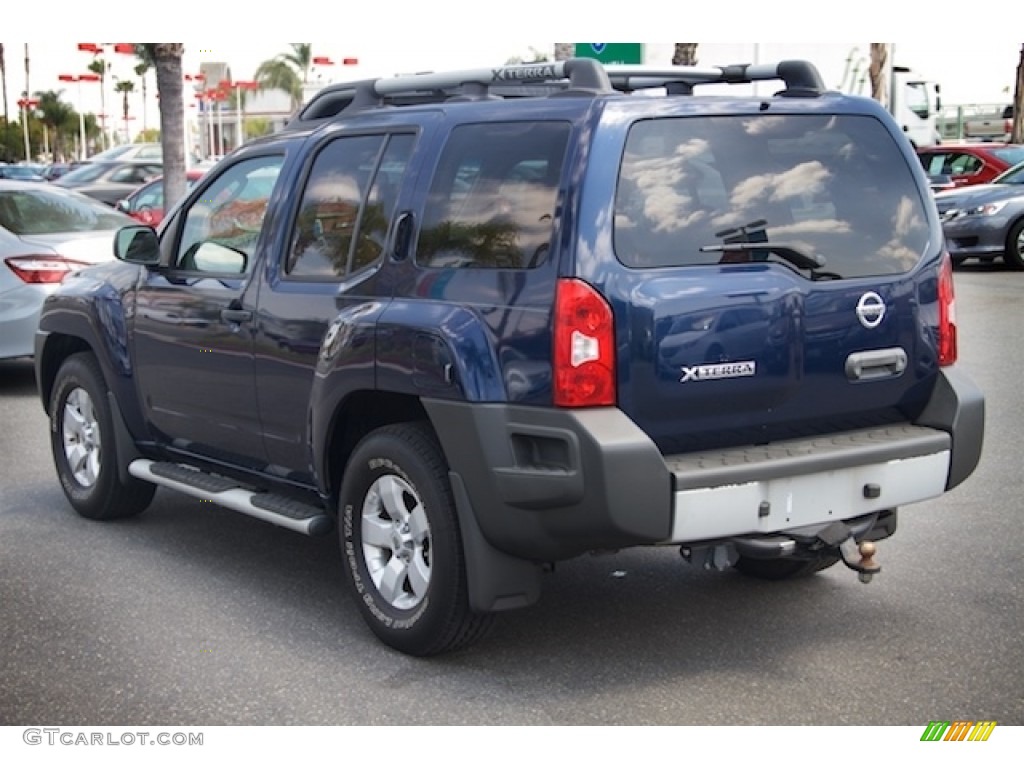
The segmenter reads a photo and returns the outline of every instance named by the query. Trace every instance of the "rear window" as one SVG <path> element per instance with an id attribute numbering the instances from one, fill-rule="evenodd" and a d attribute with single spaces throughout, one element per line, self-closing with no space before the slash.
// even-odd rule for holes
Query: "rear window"
<path id="1" fill-rule="evenodd" d="M 639 268 L 772 261 L 786 264 L 810 277 L 835 279 L 900 273 L 913 268 L 928 246 L 929 229 L 924 204 L 911 169 L 888 132 L 876 119 L 864 116 L 768 115 L 738 119 L 734 116 L 649 119 L 638 122 L 630 129 L 621 165 L 615 203 L 614 245 L 618 258 L 628 266 Z M 744 243 L 765 243 L 760 248 L 745 248 Z"/>
<path id="2" fill-rule="evenodd" d="M 20 236 L 73 232 L 84 232 L 113 230 L 136 222 L 106 205 L 81 195 L 41 184 L 41 190 L 0 190 L 0 226 Z"/>
<path id="3" fill-rule="evenodd" d="M 1024 146 L 1007 146 L 1009 147 L 996 148 L 992 150 L 992 154 L 1011 166 L 1024 162 Z"/>

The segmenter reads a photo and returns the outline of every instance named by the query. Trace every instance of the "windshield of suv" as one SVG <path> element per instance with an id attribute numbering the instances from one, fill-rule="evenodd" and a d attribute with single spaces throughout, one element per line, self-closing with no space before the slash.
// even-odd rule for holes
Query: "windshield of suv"
<path id="1" fill-rule="evenodd" d="M 640 268 L 759 261 L 782 262 L 810 277 L 843 278 L 901 273 L 913 267 L 928 246 L 929 228 L 924 202 L 909 164 L 883 125 L 872 117 L 835 115 L 761 115 L 738 119 L 732 116 L 667 118 L 640 120 L 630 129 L 621 166 L 615 204 L 614 246 L 619 259 L 628 266 Z M 744 247 L 743 243 L 762 243 L 761 247 Z"/>

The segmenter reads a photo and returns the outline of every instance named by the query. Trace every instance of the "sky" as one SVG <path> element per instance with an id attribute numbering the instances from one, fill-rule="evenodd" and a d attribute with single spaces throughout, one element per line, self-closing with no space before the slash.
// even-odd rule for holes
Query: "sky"
<path id="1" fill-rule="evenodd" d="M 848 63 L 865 68 L 869 43 L 846 40 L 894 40 L 896 63 L 913 69 L 923 78 L 941 83 L 944 104 L 1009 104 L 1023 43 L 1010 40 L 1011 31 L 991 33 L 985 41 L 972 44 L 950 39 L 947 24 L 908 10 L 892 12 L 892 3 L 870 0 L 847 6 L 792 0 L 757 3 L 752 0 L 733 0 L 724 11 L 697 9 L 689 2 L 672 11 L 665 1 L 634 0 L 627 5 L 589 1 L 586 14 L 561 4 L 524 0 L 486 5 L 480 2 L 389 0 L 360 4 L 290 0 L 285 17 L 241 19 L 238 11 L 195 0 L 148 6 L 125 6 L 131 12 L 97 11 L 98 5 L 60 0 L 46 3 L 46 28 L 17 9 L 40 7 L 23 1 L 5 11 L 4 40 L 28 40 L 31 91 L 64 89 L 63 97 L 86 112 L 100 113 L 99 87 L 92 83 L 76 84 L 59 82 L 58 74 L 83 74 L 92 56 L 76 50 L 79 41 L 144 39 L 156 31 L 185 42 L 184 72 L 197 74 L 201 61 L 224 61 L 235 79 L 251 79 L 259 63 L 289 49 L 283 39 L 313 40 L 326 29 L 337 30 L 334 39 L 313 43 L 313 55 L 359 59 L 356 66 L 319 67 L 313 76 L 323 83 L 403 72 L 490 67 L 515 56 L 529 58 L 533 50 L 550 54 L 555 44 L 544 40 L 606 39 L 645 42 L 646 64 L 670 64 L 672 44 L 656 41 L 663 37 L 699 40 L 698 61 L 705 65 L 802 58 L 814 61 L 828 87 L 839 87 Z M 24 42 L 5 42 L 10 110 L 25 87 Z M 115 76 L 133 78 L 134 57 L 108 53 Z M 134 128 L 141 128 L 141 93 L 129 96 Z M 149 125 L 156 125 L 157 102 L 151 93 L 146 109 Z M 108 86 L 108 114 L 119 114 L 109 103 L 115 96 Z"/>

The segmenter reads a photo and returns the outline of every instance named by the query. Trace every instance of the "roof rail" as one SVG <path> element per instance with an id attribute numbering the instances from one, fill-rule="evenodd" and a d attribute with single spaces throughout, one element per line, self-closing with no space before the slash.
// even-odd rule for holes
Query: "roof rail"
<path id="1" fill-rule="evenodd" d="M 676 66 L 652 67 L 641 65 L 603 65 L 594 59 L 574 58 L 562 61 L 432 73 L 420 73 L 334 84 L 321 89 L 288 123 L 289 128 L 315 125 L 344 112 L 373 107 L 402 106 L 458 100 L 464 101 L 561 95 L 592 95 L 664 87 L 672 94 L 691 94 L 694 85 L 746 83 L 765 80 L 782 80 L 787 84 L 783 96 L 818 96 L 826 90 L 817 69 L 807 61 L 793 60 L 770 64 L 743 64 L 707 67 Z"/>
<path id="2" fill-rule="evenodd" d="M 816 68 L 811 62 L 800 60 L 787 60 L 769 64 L 741 64 L 705 67 L 688 66 L 654 67 L 643 65 L 608 65 L 606 70 L 613 87 L 627 92 L 649 88 L 664 87 L 671 93 L 691 94 L 695 85 L 722 84 L 739 84 L 760 81 L 783 80 L 787 88 L 779 95 L 788 96 L 815 96 L 823 94 L 827 89 Z"/>
<path id="3" fill-rule="evenodd" d="M 389 105 L 400 106 L 456 100 L 485 100 L 495 98 L 534 97 L 558 94 L 592 94 L 614 92 L 604 68 L 597 60 L 580 58 L 555 62 L 432 73 L 421 73 L 335 84 L 324 88 L 299 110 L 287 126 L 315 125 L 344 111 Z"/>
<path id="4" fill-rule="evenodd" d="M 377 80 L 374 85 L 375 90 L 380 96 L 417 90 L 444 89 L 474 83 L 486 86 L 513 83 L 531 83 L 555 81 L 569 79 L 568 87 L 574 90 L 597 92 L 610 92 L 612 88 L 604 69 L 597 60 L 579 58 L 562 61 L 445 72 L 405 75 Z"/>

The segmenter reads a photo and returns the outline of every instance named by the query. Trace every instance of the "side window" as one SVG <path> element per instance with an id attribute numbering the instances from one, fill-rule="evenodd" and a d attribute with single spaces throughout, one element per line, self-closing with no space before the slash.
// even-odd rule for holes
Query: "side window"
<path id="1" fill-rule="evenodd" d="M 431 186 L 416 249 L 417 263 L 430 267 L 462 267 L 516 269 L 536 267 L 546 259 L 555 215 L 560 178 L 570 132 L 569 123 L 542 121 L 462 125 L 454 129 L 442 153 Z"/>
<path id="2" fill-rule="evenodd" d="M 114 172 L 109 179 L 113 182 L 139 184 L 150 180 L 155 176 L 160 174 L 160 168 L 152 166 L 126 166 Z"/>
<path id="3" fill-rule="evenodd" d="M 162 208 L 163 204 L 163 181 L 159 181 L 149 185 L 140 192 L 135 199 L 133 205 L 133 210 L 137 211 L 145 207 L 156 209 Z"/>
<path id="4" fill-rule="evenodd" d="M 137 180 L 135 170 L 135 168 L 126 166 L 118 169 L 113 172 L 110 177 L 110 182 L 125 183 L 133 183 Z"/>
<path id="5" fill-rule="evenodd" d="M 196 256 L 205 244 L 215 244 L 218 253 L 228 248 L 243 257 L 243 263 L 247 264 L 256 246 L 269 200 L 278 177 L 283 161 L 282 156 L 266 156 L 247 159 L 225 169 L 183 215 L 182 235 L 178 245 L 175 262 L 176 268 L 191 271 L 209 271 L 203 267 L 207 262 L 217 272 L 224 259 L 218 258 L 210 263 Z M 229 271 L 239 271 L 233 267 Z"/>
<path id="6" fill-rule="evenodd" d="M 415 140 L 412 135 L 378 136 L 339 137 L 323 148 L 315 159 L 302 198 L 285 266 L 287 275 L 298 278 L 338 278 L 363 268 L 377 261 L 382 254 L 401 182 Z"/>
<path id="7" fill-rule="evenodd" d="M 980 160 L 972 155 L 966 154 L 958 154 L 951 165 L 952 173 L 959 175 L 965 175 L 974 174 L 981 170 L 982 164 Z"/>
<path id="8" fill-rule="evenodd" d="M 930 175 L 949 174 L 948 170 L 944 171 L 943 169 L 947 155 L 943 153 L 931 153 L 933 154 L 922 155 L 921 160 L 926 172 Z"/>

